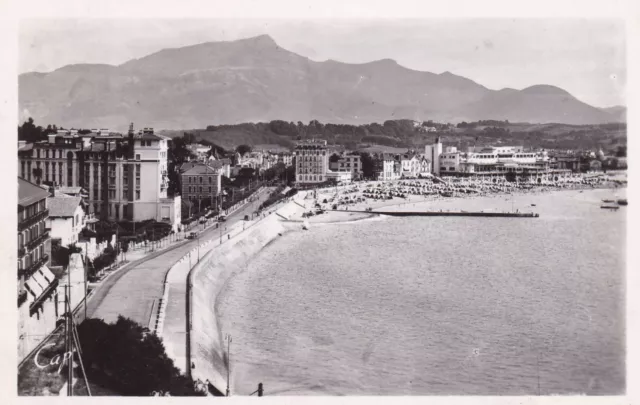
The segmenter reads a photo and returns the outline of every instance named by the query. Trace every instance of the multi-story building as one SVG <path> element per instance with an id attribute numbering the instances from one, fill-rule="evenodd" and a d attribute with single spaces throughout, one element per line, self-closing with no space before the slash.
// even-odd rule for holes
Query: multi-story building
<path id="1" fill-rule="evenodd" d="M 207 164 L 195 164 L 181 173 L 181 180 L 182 198 L 191 201 L 199 201 L 200 204 L 215 206 L 221 193 L 222 164 L 215 160 L 211 165 Z"/>
<path id="2" fill-rule="evenodd" d="M 377 175 L 377 179 L 382 181 L 395 180 L 399 179 L 401 176 L 401 162 L 397 159 L 395 155 L 388 153 L 382 153 L 380 154 L 376 154 L 373 156 L 374 160 L 374 170 Z"/>
<path id="3" fill-rule="evenodd" d="M 167 197 L 168 181 L 167 164 L 168 138 L 154 134 L 153 128 L 146 128 L 135 134 L 132 123 L 127 137 L 116 133 L 93 132 L 82 134 L 69 131 L 62 131 L 49 135 L 48 141 L 19 146 L 19 175 L 25 179 L 51 185 L 71 187 L 81 187 L 87 191 L 87 199 L 88 213 L 94 214 L 102 219 L 140 221 L 151 219 L 168 222 L 175 226 L 179 223 L 180 197 L 172 198 Z"/>
<path id="4" fill-rule="evenodd" d="M 421 160 L 419 155 L 414 153 L 407 153 L 399 156 L 401 167 L 401 177 L 406 178 L 413 178 L 417 177 L 421 172 Z"/>
<path id="5" fill-rule="evenodd" d="M 460 152 L 454 147 L 447 147 L 444 153 L 440 154 L 434 164 L 434 172 L 439 175 L 484 176 L 499 178 L 506 177 L 507 173 L 514 173 L 520 180 L 540 183 L 544 181 L 557 181 L 568 176 L 571 170 L 563 169 L 556 169 L 551 167 L 549 157 L 546 151 L 525 151 L 522 146 L 502 146 L 498 147 L 477 147 L 469 148 L 467 152 Z M 426 147 L 431 152 L 442 148 L 437 144 Z M 438 171 L 435 167 L 438 163 Z"/>
<path id="6" fill-rule="evenodd" d="M 50 229 L 52 239 L 60 239 L 61 246 L 67 246 L 77 243 L 79 239 L 78 236 L 85 226 L 85 214 L 82 205 L 82 198 L 70 196 L 57 192 L 55 196 L 48 199 L 49 215 L 47 222 L 47 228 Z"/>
<path id="7" fill-rule="evenodd" d="M 48 268 L 50 247 L 50 236 L 45 224 L 49 214 L 47 203 L 48 192 L 42 188 L 21 178 L 18 178 L 18 248 L 17 267 L 18 281 L 19 335 L 19 346 L 18 351 L 20 359 L 24 358 L 29 352 L 43 340 L 46 335 L 54 329 L 57 317 L 56 293 L 57 279 Z"/>
<path id="8" fill-rule="evenodd" d="M 277 163 L 281 163 L 288 167 L 293 165 L 293 160 L 294 155 L 291 153 L 285 152 L 281 152 L 277 154 Z"/>
<path id="9" fill-rule="evenodd" d="M 362 176 L 362 168 L 361 157 L 359 153 L 353 152 L 343 153 L 340 155 L 338 160 L 334 162 L 330 162 L 329 167 L 332 171 L 339 172 L 351 172 L 351 179 L 360 179 Z"/>
<path id="10" fill-rule="evenodd" d="M 430 160 L 433 174 L 438 175 L 440 174 L 440 164 L 439 160 L 441 155 L 443 151 L 441 142 L 439 137 L 437 137 L 435 143 L 431 145 L 425 145 L 425 154 L 426 158 Z"/>
<path id="11" fill-rule="evenodd" d="M 321 183 L 326 181 L 326 173 L 329 168 L 327 145 L 326 140 L 309 140 L 299 142 L 295 149 L 296 168 L 296 182 L 300 184 L 306 184 Z"/>

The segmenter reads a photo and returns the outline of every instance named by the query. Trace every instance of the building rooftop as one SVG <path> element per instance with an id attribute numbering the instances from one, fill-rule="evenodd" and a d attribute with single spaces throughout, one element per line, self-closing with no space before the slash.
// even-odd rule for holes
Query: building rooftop
<path id="1" fill-rule="evenodd" d="M 33 204 L 41 200 L 46 198 L 51 194 L 47 191 L 35 184 L 21 178 L 18 178 L 18 205 L 25 207 Z"/>
<path id="2" fill-rule="evenodd" d="M 48 204 L 49 213 L 49 217 L 70 217 L 74 216 L 77 208 L 81 203 L 82 199 L 81 197 L 76 197 L 64 195 L 57 195 L 49 199 Z"/>
<path id="3" fill-rule="evenodd" d="M 198 164 L 200 165 L 196 165 L 182 173 L 184 175 L 192 175 L 213 174 L 217 174 L 218 172 L 219 171 L 209 165 L 203 164 Z M 220 163 L 218 167 L 222 166 Z M 215 163 L 217 162 L 212 162 Z"/>

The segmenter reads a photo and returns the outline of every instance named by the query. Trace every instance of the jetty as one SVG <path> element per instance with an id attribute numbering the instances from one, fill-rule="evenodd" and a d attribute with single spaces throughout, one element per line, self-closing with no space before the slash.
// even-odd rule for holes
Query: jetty
<path id="1" fill-rule="evenodd" d="M 349 210 L 348 212 L 356 212 L 373 214 L 404 217 L 411 216 L 439 216 L 462 217 L 495 217 L 518 218 L 538 218 L 540 214 L 531 212 L 487 212 L 481 211 L 477 212 L 459 211 L 417 211 L 413 212 L 407 211 L 353 211 Z"/>

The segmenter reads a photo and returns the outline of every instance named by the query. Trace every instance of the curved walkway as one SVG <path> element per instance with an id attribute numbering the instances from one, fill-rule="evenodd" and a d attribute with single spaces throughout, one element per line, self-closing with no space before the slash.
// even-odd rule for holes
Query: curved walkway
<path id="1" fill-rule="evenodd" d="M 143 326 L 148 326 L 160 299 L 163 295 L 165 275 L 171 267 L 191 250 L 198 245 L 198 240 L 189 240 L 177 244 L 126 265 L 98 286 L 92 297 L 88 302 L 87 316 L 100 318 L 107 322 L 115 322 L 119 315 L 129 318 Z M 256 200 L 247 204 L 228 216 L 226 222 L 221 225 L 230 229 L 233 224 L 244 219 L 244 215 L 250 215 L 254 212 L 261 202 L 267 199 L 269 193 L 267 188 Z M 223 230 L 213 227 L 201 232 L 199 243 L 220 235 L 227 235 Z"/>

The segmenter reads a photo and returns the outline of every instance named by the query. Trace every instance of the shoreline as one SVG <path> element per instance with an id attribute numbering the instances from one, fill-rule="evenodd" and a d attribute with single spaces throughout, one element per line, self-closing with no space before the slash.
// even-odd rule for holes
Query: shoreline
<path id="1" fill-rule="evenodd" d="M 563 187 L 543 186 L 536 186 L 529 189 L 517 189 L 502 191 L 488 191 L 469 194 L 455 194 L 450 197 L 445 197 L 438 194 L 434 195 L 406 195 L 406 198 L 394 197 L 389 200 L 378 200 L 366 199 L 362 202 L 343 204 L 337 204 L 337 209 L 332 209 L 329 200 L 343 198 L 362 198 L 364 186 L 377 183 L 376 182 L 364 183 L 358 183 L 348 186 L 344 186 L 336 193 L 335 189 L 317 189 L 317 198 L 312 198 L 313 194 L 309 192 L 305 201 L 305 212 L 316 211 L 315 204 L 319 204 L 324 213 L 319 215 L 314 215 L 306 219 L 311 224 L 324 224 L 354 222 L 370 218 L 376 215 L 376 211 L 382 209 L 402 210 L 403 207 L 412 204 L 433 204 L 464 200 L 470 200 L 484 198 L 495 198 L 533 196 L 539 196 L 556 192 L 581 192 L 589 190 L 626 190 L 628 184 L 618 185 L 610 181 L 604 184 L 593 185 L 583 184 L 570 184 Z M 387 187 L 398 187 L 402 183 L 412 180 L 398 180 L 386 183 Z M 301 214 L 290 217 L 289 222 L 303 223 L 304 219 Z M 365 213 L 368 209 L 371 209 L 371 213 Z M 349 191 L 355 188 L 359 189 L 355 191 Z M 328 202 L 324 203 L 325 198 Z"/>

